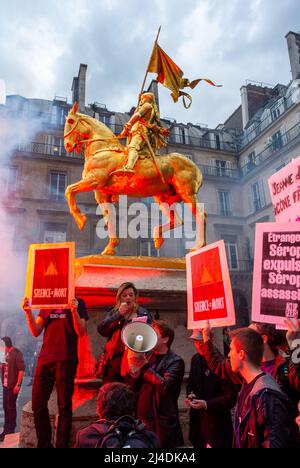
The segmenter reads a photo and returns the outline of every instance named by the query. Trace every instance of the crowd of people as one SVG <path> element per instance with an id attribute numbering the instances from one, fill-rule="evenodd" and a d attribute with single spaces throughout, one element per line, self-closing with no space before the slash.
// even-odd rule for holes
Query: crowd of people
<path id="1" fill-rule="evenodd" d="M 229 357 L 221 354 L 214 342 L 212 330 L 209 325 L 203 330 L 195 330 L 190 338 L 195 345 L 196 353 L 192 358 L 186 390 L 186 406 L 190 412 L 189 441 L 194 448 L 279 448 L 300 447 L 300 405 L 300 361 L 291 358 L 295 344 L 300 336 L 300 321 L 287 320 L 288 331 L 285 335 L 270 324 L 252 323 L 249 327 L 230 331 Z M 117 292 L 116 305 L 98 325 L 98 333 L 107 339 L 95 373 L 103 380 L 98 397 L 97 412 L 99 420 L 80 430 L 76 436 L 75 448 L 118 448 L 122 447 L 170 449 L 183 446 L 184 442 L 179 418 L 178 399 L 182 389 L 185 367 L 183 359 L 171 350 L 175 331 L 163 320 L 154 320 L 147 310 L 138 305 L 138 292 L 133 283 L 123 283 Z M 52 310 L 41 310 L 35 319 L 29 300 L 25 298 L 22 305 L 32 335 L 37 337 L 44 331 L 43 343 L 38 359 L 33 382 L 32 403 L 38 448 L 66 448 L 71 446 L 72 400 L 78 358 L 77 351 L 78 337 L 85 336 L 88 317 L 83 299 L 77 298 L 70 304 L 70 309 Z M 16 402 L 21 387 L 25 365 L 21 352 L 14 347 L 9 337 L 4 337 L 6 361 L 1 366 L 5 422 L 0 441 L 4 440 L 6 435 L 14 432 L 16 427 Z M 134 360 L 122 340 L 122 331 L 126 325 L 135 321 L 148 323 L 156 331 L 157 341 L 151 352 L 141 353 Z M 56 384 L 58 408 L 57 436 L 54 443 L 47 403 Z"/>

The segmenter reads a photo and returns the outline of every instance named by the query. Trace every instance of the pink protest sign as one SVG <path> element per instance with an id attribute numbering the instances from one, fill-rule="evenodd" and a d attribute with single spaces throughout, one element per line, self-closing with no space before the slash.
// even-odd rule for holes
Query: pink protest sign
<path id="1" fill-rule="evenodd" d="M 255 254 L 253 281 L 252 316 L 253 321 L 277 324 L 279 328 L 284 328 L 284 320 L 287 318 L 299 318 L 300 314 L 300 238 L 299 223 L 264 223 L 256 225 Z"/>
<path id="2" fill-rule="evenodd" d="M 269 178 L 268 182 L 272 200 L 276 222 L 287 222 L 300 221 L 300 156 L 289 164 Z"/>

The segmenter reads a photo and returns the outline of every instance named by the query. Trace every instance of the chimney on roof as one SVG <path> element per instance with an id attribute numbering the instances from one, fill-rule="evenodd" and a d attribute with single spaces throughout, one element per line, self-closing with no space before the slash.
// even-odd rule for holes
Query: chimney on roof
<path id="1" fill-rule="evenodd" d="M 245 129 L 248 123 L 258 111 L 260 109 L 265 106 L 268 101 L 274 94 L 274 89 L 267 86 L 258 85 L 256 84 L 249 83 L 245 86 L 242 86 L 240 91 L 241 91 L 242 114 L 243 124 L 243 129 Z"/>
<path id="2" fill-rule="evenodd" d="M 78 104 L 78 108 L 79 112 L 84 113 L 85 111 L 85 106 L 86 84 L 86 79 L 87 65 L 83 64 L 80 64 L 78 76 L 73 78 L 72 89 L 72 99 L 73 105 L 77 100 Z"/>
<path id="3" fill-rule="evenodd" d="M 300 78 L 300 34 L 294 32 L 290 32 L 285 36 L 286 38 L 288 47 L 290 62 L 291 67 L 292 79 L 295 80 Z"/>

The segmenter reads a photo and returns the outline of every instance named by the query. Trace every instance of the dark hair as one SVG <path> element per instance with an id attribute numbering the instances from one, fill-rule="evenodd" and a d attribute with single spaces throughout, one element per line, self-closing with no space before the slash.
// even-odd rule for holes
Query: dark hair
<path id="1" fill-rule="evenodd" d="M 11 338 L 7 336 L 4 337 L 0 339 L 5 343 L 5 344 L 7 348 L 11 348 L 13 346 Z"/>
<path id="2" fill-rule="evenodd" d="M 275 354 L 279 352 L 277 348 L 282 345 L 285 344 L 286 339 L 285 338 L 285 333 L 280 330 L 276 329 L 275 325 L 271 324 L 262 323 L 256 322 L 252 322 L 256 327 L 257 332 L 261 335 L 266 335 L 268 338 L 268 342 L 267 342 L 270 347 Z"/>
<path id="3" fill-rule="evenodd" d="M 250 328 L 241 328 L 233 331 L 230 334 L 232 341 L 234 338 L 234 342 L 237 352 L 244 350 L 248 361 L 255 366 L 259 367 L 261 365 L 264 349 L 264 343 L 262 338 L 260 334 L 256 331 Z"/>
<path id="4" fill-rule="evenodd" d="M 151 325 L 154 328 L 158 328 L 159 331 L 162 337 L 163 338 L 168 337 L 168 340 L 167 345 L 170 350 L 170 348 L 174 340 L 174 335 L 175 337 L 174 331 L 165 321 L 161 320 L 154 320 Z"/>
<path id="5" fill-rule="evenodd" d="M 124 384 L 117 382 L 109 383 L 102 386 L 99 391 L 98 399 L 97 412 L 100 418 L 110 420 L 115 420 L 122 416 L 127 415 L 133 416 L 135 412 L 136 406 L 136 397 L 132 390 Z"/>
<path id="6" fill-rule="evenodd" d="M 114 310 L 118 310 L 121 304 L 121 296 L 126 289 L 132 288 L 136 297 L 138 296 L 138 292 L 135 286 L 132 282 L 124 282 L 126 283 L 122 283 L 118 289 L 116 296 L 116 304 L 114 308 Z"/>

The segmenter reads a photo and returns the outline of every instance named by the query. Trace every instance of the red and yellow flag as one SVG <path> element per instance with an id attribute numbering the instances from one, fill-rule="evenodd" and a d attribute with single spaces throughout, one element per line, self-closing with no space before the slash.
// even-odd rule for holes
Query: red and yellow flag
<path id="1" fill-rule="evenodd" d="M 191 106 L 192 100 L 191 96 L 185 92 L 181 91 L 183 88 L 188 87 L 194 89 L 200 81 L 204 81 L 213 86 L 220 87 L 223 85 L 216 85 L 211 80 L 204 78 L 196 79 L 191 82 L 187 79 L 183 77 L 183 72 L 173 61 L 161 48 L 156 41 L 154 46 L 148 67 L 147 72 L 153 73 L 157 73 L 157 81 L 159 82 L 172 91 L 171 96 L 176 103 L 181 95 L 183 98 L 184 105 L 187 109 Z M 189 105 L 186 104 L 185 97 L 189 99 Z"/>

